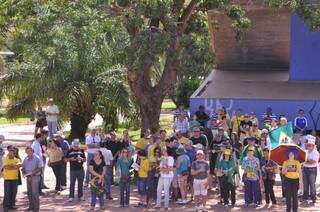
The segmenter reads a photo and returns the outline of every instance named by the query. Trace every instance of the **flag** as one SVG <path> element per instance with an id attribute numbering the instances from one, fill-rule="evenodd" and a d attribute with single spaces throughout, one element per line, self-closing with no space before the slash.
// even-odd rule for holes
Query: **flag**
<path id="1" fill-rule="evenodd" d="M 285 144 L 292 143 L 293 131 L 291 122 L 290 122 L 285 125 L 273 130 L 269 133 L 269 137 L 271 144 L 271 149 L 273 149 L 277 147 L 281 144 Z"/>

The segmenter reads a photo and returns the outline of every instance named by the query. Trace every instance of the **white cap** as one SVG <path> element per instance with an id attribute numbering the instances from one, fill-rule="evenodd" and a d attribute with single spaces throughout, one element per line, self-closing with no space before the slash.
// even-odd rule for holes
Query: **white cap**
<path id="1" fill-rule="evenodd" d="M 72 145 L 80 145 L 80 140 L 79 139 L 75 139 L 72 141 Z"/>
<path id="2" fill-rule="evenodd" d="M 192 146 L 198 150 L 202 150 L 203 149 L 203 145 L 199 143 L 195 145 Z"/>
<path id="3" fill-rule="evenodd" d="M 262 129 L 261 132 L 262 133 L 268 134 L 269 131 L 266 129 Z"/>
<path id="4" fill-rule="evenodd" d="M 200 154 L 204 155 L 204 154 L 203 150 L 197 150 L 196 154 Z"/>
<path id="5" fill-rule="evenodd" d="M 316 139 L 315 137 L 311 135 L 308 135 L 306 136 L 307 144 L 310 144 L 315 145 Z"/>
<path id="6" fill-rule="evenodd" d="M 5 139 L 4 135 L 0 135 L 0 141 L 5 141 Z"/>

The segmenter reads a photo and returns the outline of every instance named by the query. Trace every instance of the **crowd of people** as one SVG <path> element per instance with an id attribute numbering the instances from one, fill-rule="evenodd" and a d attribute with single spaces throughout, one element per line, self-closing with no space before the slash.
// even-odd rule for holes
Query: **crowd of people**
<path id="1" fill-rule="evenodd" d="M 264 200 L 266 204 L 278 204 L 274 191 L 276 175 L 281 176 L 282 200 L 286 202 L 287 211 L 297 211 L 299 194 L 303 203 L 316 203 L 316 181 L 319 158 L 317 137 L 307 134 L 307 120 L 304 115 L 303 110 L 299 110 L 297 117 L 293 122 L 295 133 L 291 141 L 307 151 L 307 160 L 301 164 L 297 159 L 297 152 L 293 149 L 289 149 L 286 153 L 287 159 L 281 166 L 269 158 L 271 145 L 268 133 L 273 130 L 288 123 L 284 115 L 275 115 L 269 106 L 260 120 L 255 113 L 245 114 L 239 108 L 231 118 L 225 108 L 221 108 L 208 115 L 202 105 L 191 119 L 188 111 L 181 106 L 175 111 L 172 129 L 173 133 L 169 135 L 166 130 L 148 129 L 143 132 L 140 140 L 133 142 L 126 129 L 120 137 L 113 131 L 107 134 L 93 127 L 88 134 L 85 140 L 85 145 L 81 145 L 80 140 L 75 138 L 69 145 L 62 132 L 57 131 L 57 117 L 60 112 L 50 99 L 50 110 L 37 115 L 43 124 L 37 122 L 34 141 L 25 149 L 27 157 L 22 160 L 19 156 L 19 150 L 13 146 L 7 146 L 7 154 L 4 154 L 3 146 L 4 136 L 0 136 L 0 156 L 4 156 L 2 166 L 2 175 L 4 179 L 4 194 L 3 207 L 5 211 L 16 209 L 15 203 L 18 187 L 22 182 L 22 176 L 26 179 L 29 204 L 29 210 L 36 211 L 40 209 L 39 195 L 43 195 L 42 189 L 46 189 L 45 180 L 45 170 L 51 167 L 56 179 L 55 192 L 58 194 L 69 186 L 68 202 L 85 201 L 83 189 L 90 188 L 91 194 L 90 206 L 94 211 L 98 199 L 99 205 L 102 209 L 106 208 L 106 200 L 113 200 L 112 184 L 119 186 L 120 194 L 119 203 L 121 207 L 129 207 L 131 187 L 134 182 L 138 186 L 139 202 L 135 207 L 144 208 L 170 208 L 170 204 L 187 205 L 192 201 L 195 206 L 194 211 L 207 211 L 208 190 L 214 190 L 219 192 L 219 203 L 227 208 L 233 208 L 237 202 L 236 190 L 243 186 L 245 207 L 258 207 Z M 52 117 L 46 119 L 45 125 L 50 125 L 49 130 L 43 129 L 46 114 Z M 77 181 L 77 198 L 75 198 L 75 187 Z M 66 173 L 70 174 L 68 183 Z M 70 167 L 69 173 L 67 167 L 68 162 Z"/>

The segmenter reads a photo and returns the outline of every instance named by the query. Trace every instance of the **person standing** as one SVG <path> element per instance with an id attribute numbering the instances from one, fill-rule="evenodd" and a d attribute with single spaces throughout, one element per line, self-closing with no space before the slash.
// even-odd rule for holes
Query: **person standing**
<path id="1" fill-rule="evenodd" d="M 105 189 L 106 199 L 112 198 L 111 197 L 111 189 L 112 179 L 113 159 L 114 161 L 113 155 L 111 151 L 105 147 L 104 148 L 104 143 L 100 142 L 100 149 L 99 149 L 102 153 L 106 165 L 105 180 Z"/>
<path id="2" fill-rule="evenodd" d="M 263 179 L 265 191 L 265 198 L 266 204 L 269 204 L 271 199 L 273 205 L 275 205 L 276 204 L 276 200 L 273 188 L 275 183 L 275 179 L 276 177 L 275 175 L 278 170 L 278 165 L 272 160 L 270 160 L 269 155 L 269 149 L 267 148 L 266 147 L 263 151 L 264 155 L 261 160 L 262 179 Z"/>
<path id="3" fill-rule="evenodd" d="M 294 159 L 296 158 L 296 153 L 294 150 L 290 149 L 286 153 L 288 160 L 284 161 L 283 165 L 282 166 L 282 173 L 284 176 L 285 186 L 286 190 L 285 195 L 286 193 L 286 211 L 289 212 L 294 211 L 292 212 L 297 212 L 298 210 L 298 195 L 297 195 L 299 187 L 299 177 L 301 174 L 301 164 L 298 160 Z"/>
<path id="4" fill-rule="evenodd" d="M 65 161 L 66 162 L 70 162 L 70 179 L 69 202 L 72 202 L 74 198 L 75 188 L 75 183 L 77 180 L 78 186 L 78 199 L 84 201 L 83 189 L 84 173 L 83 163 L 86 161 L 86 157 L 84 152 L 80 147 L 80 143 L 79 139 L 74 139 L 72 143 L 72 147 L 69 150 L 66 156 Z"/>
<path id="5" fill-rule="evenodd" d="M 188 120 L 182 112 L 180 115 L 179 113 L 178 119 L 174 122 L 173 131 L 175 132 L 179 132 L 177 131 L 181 132 L 184 137 L 188 137 L 189 129 L 189 124 Z"/>
<path id="6" fill-rule="evenodd" d="M 35 136 L 38 132 L 40 128 L 40 132 L 42 131 L 45 126 L 47 126 L 46 113 L 46 111 L 43 111 L 42 106 L 40 106 L 39 104 L 38 109 L 35 114 L 37 121 L 36 120 L 35 131 Z"/>
<path id="7" fill-rule="evenodd" d="M 99 198 L 100 208 L 104 210 L 104 200 L 103 196 L 104 192 L 104 186 L 105 178 L 104 180 L 106 169 L 106 168 L 103 156 L 101 152 L 102 151 L 97 151 L 94 156 L 94 157 L 89 163 L 89 169 L 91 176 L 91 182 L 90 180 L 91 186 L 91 210 L 94 210 L 96 203 L 97 196 Z"/>
<path id="8" fill-rule="evenodd" d="M 196 206 L 195 211 L 199 210 L 199 209 L 205 212 L 207 211 L 206 206 L 207 198 L 208 188 L 210 184 L 209 165 L 205 159 L 205 155 L 203 151 L 204 150 L 197 150 L 196 159 L 197 157 L 196 161 L 193 162 L 191 166 L 191 174 L 193 175 L 194 179 L 193 183 L 193 187 L 195 198 L 195 202 Z"/>
<path id="9" fill-rule="evenodd" d="M 241 109 L 237 109 L 235 113 L 236 114 L 232 116 L 231 120 L 232 132 L 234 132 L 238 134 L 239 137 L 240 135 L 240 122 L 244 119 L 242 114 Z"/>
<path id="10" fill-rule="evenodd" d="M 235 204 L 236 199 L 235 192 L 236 188 L 234 184 L 235 180 L 234 178 L 235 174 L 239 172 L 237 169 L 235 162 L 231 159 L 231 153 L 232 153 L 230 149 L 225 149 L 223 152 L 223 156 L 222 160 L 219 160 L 217 165 L 217 169 L 221 176 L 219 177 L 221 198 L 222 196 L 224 204 L 227 208 L 229 205 L 229 197 L 231 197 L 231 205 L 234 206 Z"/>
<path id="11" fill-rule="evenodd" d="M 4 192 L 3 207 L 5 212 L 9 210 L 16 210 L 15 203 L 16 195 L 19 182 L 19 168 L 22 166 L 19 164 L 20 160 L 19 159 L 15 157 L 15 151 L 13 147 L 8 148 L 8 153 L 3 162 L 3 168 L 4 188 Z"/>
<path id="12" fill-rule="evenodd" d="M 53 98 L 49 98 L 48 102 L 48 106 L 46 109 L 46 116 L 49 133 L 49 137 L 52 138 L 53 138 L 54 134 L 56 134 L 58 129 L 58 122 L 59 110 L 58 106 L 54 104 L 54 102 Z"/>
<path id="13" fill-rule="evenodd" d="M 195 112 L 196 117 L 197 115 L 197 120 L 200 124 L 201 126 L 206 127 L 207 127 L 207 121 L 211 119 L 210 118 L 209 116 L 205 111 L 205 107 L 202 105 L 200 105 L 198 109 L 199 110 Z"/>
<path id="14" fill-rule="evenodd" d="M 43 159 L 42 148 L 40 143 L 41 143 L 42 134 L 41 133 L 37 133 L 35 137 L 35 140 L 32 142 L 31 147 L 33 150 L 34 154 L 38 156 L 42 162 L 43 165 L 42 168 L 43 169 L 45 164 L 44 163 Z M 40 178 L 39 183 L 40 183 L 39 188 L 39 193 L 40 195 L 44 195 L 44 193 L 42 191 L 42 186 L 44 183 L 44 179 L 42 173 L 44 171 L 42 170 L 40 174 Z"/>
<path id="15" fill-rule="evenodd" d="M 119 159 L 117 161 L 116 167 L 120 172 L 119 177 L 120 175 L 120 180 L 119 184 L 120 188 L 120 206 L 123 207 L 129 207 L 130 195 L 130 168 L 133 163 L 133 161 L 130 155 L 130 153 L 128 149 L 123 149 L 121 152 Z"/>
<path id="16" fill-rule="evenodd" d="M 96 128 L 92 127 L 91 130 L 90 134 L 86 137 L 87 155 L 87 170 L 85 176 L 85 186 L 87 186 L 89 182 L 89 165 L 90 161 L 94 158 L 95 153 L 99 150 L 101 141 L 100 137 L 97 133 Z"/>
<path id="17" fill-rule="evenodd" d="M 64 160 L 65 156 L 66 156 L 68 151 L 70 147 L 68 142 L 65 138 L 63 134 L 63 132 L 59 131 L 54 136 L 54 137 L 57 142 L 56 144 L 61 148 L 63 155 L 61 165 L 61 188 L 64 189 L 66 188 L 67 182 L 66 182 L 67 180 L 66 175 L 67 171 L 66 166 L 66 162 Z"/>
<path id="18" fill-rule="evenodd" d="M 252 203 L 252 200 L 257 208 L 258 204 L 259 205 L 261 199 L 260 194 L 261 196 L 260 189 L 260 185 L 259 180 L 261 175 L 260 170 L 260 166 L 259 159 L 254 156 L 254 152 L 255 148 L 253 146 L 249 146 L 247 153 L 247 155 L 244 159 L 242 163 L 242 167 L 244 171 L 243 177 L 245 192 L 245 205 L 248 206 Z"/>
<path id="19" fill-rule="evenodd" d="M 27 147 L 26 150 L 27 157 L 24 160 L 22 164 L 22 172 L 25 177 L 26 177 L 27 185 L 27 191 L 29 203 L 29 207 L 27 210 L 39 211 L 40 209 L 39 193 L 40 179 L 40 174 L 43 167 L 43 163 L 42 159 L 37 156 L 39 155 L 34 154 L 34 150 L 30 147 Z"/>
<path id="20" fill-rule="evenodd" d="M 295 132 L 302 134 L 300 135 L 305 135 L 306 133 L 306 128 L 308 127 L 307 120 L 304 114 L 304 112 L 301 108 L 298 112 L 298 116 L 294 119 L 294 128 Z"/>
<path id="21" fill-rule="evenodd" d="M 61 149 L 57 144 L 58 142 L 55 140 L 53 140 L 49 143 L 47 153 L 49 159 L 48 162 L 48 166 L 52 168 L 54 174 L 56 179 L 56 184 L 55 189 L 56 193 L 58 193 L 62 190 L 61 185 L 61 179 L 63 174 L 62 171 L 62 163 L 63 153 Z"/>
<path id="22" fill-rule="evenodd" d="M 179 147 L 176 151 L 176 153 L 178 156 L 177 160 L 175 165 L 178 178 L 178 183 L 181 195 L 181 200 L 179 200 L 178 199 L 177 204 L 186 204 L 188 203 L 187 196 L 187 181 L 189 173 L 190 161 L 189 157 L 186 154 L 183 146 L 179 146 Z"/>
<path id="23" fill-rule="evenodd" d="M 172 180 L 174 175 L 173 170 L 174 162 L 174 158 L 168 155 L 167 149 L 163 148 L 162 152 L 162 156 L 160 162 L 160 176 L 158 181 L 157 190 L 157 199 L 156 208 L 160 208 L 161 206 L 161 194 L 163 190 L 164 192 L 164 206 L 167 211 L 169 207 L 170 188 Z"/>
<path id="24" fill-rule="evenodd" d="M 0 179 L 2 176 L 2 170 L 1 172 L 3 165 L 3 160 L 4 152 L 3 143 L 5 139 L 6 138 L 2 135 L 0 135 Z"/>
<path id="25" fill-rule="evenodd" d="M 303 163 L 302 174 L 303 172 L 303 185 L 304 189 L 303 196 L 303 200 L 307 202 L 310 196 L 313 203 L 317 202 L 316 201 L 316 186 L 317 170 L 319 158 L 319 153 L 315 146 L 315 142 L 316 138 L 315 137 L 311 135 L 307 135 L 306 138 L 306 150 L 308 154 L 307 159 L 307 161 Z"/>

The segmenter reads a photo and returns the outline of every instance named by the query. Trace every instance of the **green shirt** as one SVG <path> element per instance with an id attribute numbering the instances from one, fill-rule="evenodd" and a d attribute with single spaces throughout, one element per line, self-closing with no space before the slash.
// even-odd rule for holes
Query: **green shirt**
<path id="1" fill-rule="evenodd" d="M 117 161 L 117 166 L 120 170 L 121 172 L 121 176 L 125 176 L 129 175 L 129 171 L 133 161 L 131 160 L 133 159 L 128 159 L 130 160 L 126 161 L 121 158 L 120 157 Z"/>

